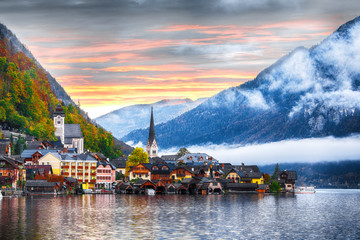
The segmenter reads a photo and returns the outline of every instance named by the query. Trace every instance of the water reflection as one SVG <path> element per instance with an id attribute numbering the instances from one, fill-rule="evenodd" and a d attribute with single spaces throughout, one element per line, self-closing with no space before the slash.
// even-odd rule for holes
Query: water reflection
<path id="1" fill-rule="evenodd" d="M 176 195 L 149 196 L 141 195 L 96 195 L 48 197 L 38 196 L 14 198 L 5 198 L 0 201 L 0 239 L 137 239 L 141 238 L 150 239 L 162 239 L 166 238 L 183 239 L 252 239 L 261 237 L 267 239 L 297 239 L 322 238 L 326 236 L 333 239 L 340 238 L 346 238 L 355 239 L 360 232 L 359 227 L 359 218 L 360 210 L 356 207 L 360 199 L 360 191 L 325 191 L 310 195 L 293 195 L 243 194 L 216 195 L 202 196 Z"/>

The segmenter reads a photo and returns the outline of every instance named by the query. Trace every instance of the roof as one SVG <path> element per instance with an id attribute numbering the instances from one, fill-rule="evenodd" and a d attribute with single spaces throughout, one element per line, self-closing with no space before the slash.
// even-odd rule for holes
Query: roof
<path id="1" fill-rule="evenodd" d="M 65 141 L 69 141 L 69 138 L 83 138 L 82 132 L 80 126 L 80 124 L 64 124 L 64 133 L 65 143 L 68 143 Z"/>
<path id="2" fill-rule="evenodd" d="M 13 168 L 18 168 L 17 162 L 16 160 L 6 156 L 0 155 L 0 162 L 6 162 Z"/>
<path id="3" fill-rule="evenodd" d="M 101 165 L 104 167 L 109 166 L 113 169 L 111 170 L 115 170 L 116 168 L 114 165 L 106 161 L 98 161 L 97 163 L 97 167 Z"/>
<path id="4" fill-rule="evenodd" d="M 55 117 L 59 115 L 63 117 L 65 117 L 65 114 L 62 107 L 60 103 L 59 103 L 56 108 L 54 113 L 53 114 L 54 118 Z"/>
<path id="5" fill-rule="evenodd" d="M 117 168 L 126 168 L 126 164 L 127 158 L 125 159 L 116 159 L 110 160 L 111 165 L 112 164 Z"/>
<path id="6" fill-rule="evenodd" d="M 157 157 L 150 157 L 149 159 L 149 163 L 155 164 L 160 163 L 165 163 L 165 160 L 161 159 L 163 158 Z"/>
<path id="7" fill-rule="evenodd" d="M 44 156 L 45 155 L 50 152 L 56 153 L 56 152 L 60 150 L 52 149 L 31 149 L 29 150 L 25 150 L 21 153 L 21 157 L 22 159 L 27 158 L 32 158 L 32 155 L 37 152 L 38 152 L 42 155 Z"/>
<path id="8" fill-rule="evenodd" d="M 279 179 L 279 178 L 282 173 L 286 173 L 287 175 L 287 180 L 295 180 L 297 179 L 297 175 L 296 171 L 290 171 L 284 170 L 286 171 L 279 171 L 275 172 L 275 179 Z"/>
<path id="9" fill-rule="evenodd" d="M 42 149 L 44 148 L 44 147 L 42 143 L 42 141 L 31 141 L 33 142 L 29 142 L 27 145 L 27 149 L 31 150 L 40 149 L 38 148 Z"/>
<path id="10" fill-rule="evenodd" d="M 153 141 L 156 140 L 155 133 L 154 121 L 153 112 L 153 106 L 151 106 L 151 115 L 150 124 L 149 133 L 148 144 L 152 145 Z"/>
<path id="11" fill-rule="evenodd" d="M 55 187 L 56 183 L 54 182 L 48 182 L 45 180 L 27 180 L 26 183 L 26 187 Z"/>
<path id="12" fill-rule="evenodd" d="M 162 155 L 161 158 L 165 161 L 174 161 L 178 160 L 181 156 L 179 155 Z"/>
<path id="13" fill-rule="evenodd" d="M 205 153 L 188 153 L 183 156 L 179 158 L 178 157 L 178 161 L 184 161 L 184 163 L 191 162 L 214 162 L 219 163 L 217 162 L 219 161 Z"/>
<path id="14" fill-rule="evenodd" d="M 67 153 L 63 153 L 61 154 L 60 155 L 62 160 L 75 161 L 98 161 L 88 153 L 76 154 Z"/>

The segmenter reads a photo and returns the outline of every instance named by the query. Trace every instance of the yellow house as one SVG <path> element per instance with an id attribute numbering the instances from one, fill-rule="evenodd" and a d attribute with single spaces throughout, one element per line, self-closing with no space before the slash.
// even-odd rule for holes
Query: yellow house
<path id="1" fill-rule="evenodd" d="M 38 160 L 40 166 L 41 165 L 50 165 L 52 166 L 53 174 L 60 175 L 61 173 L 61 158 L 59 154 L 60 153 L 54 152 L 49 152 Z"/>
<path id="2" fill-rule="evenodd" d="M 239 183 L 240 183 L 240 175 L 238 171 L 234 169 L 233 169 L 231 170 L 230 170 L 226 176 L 226 179 L 232 179 L 234 182 Z"/>
<path id="3" fill-rule="evenodd" d="M 170 174 L 170 179 L 177 182 L 178 181 L 182 181 L 187 178 L 191 178 L 196 175 L 195 174 L 195 173 L 189 169 L 183 166 L 177 166 Z"/>

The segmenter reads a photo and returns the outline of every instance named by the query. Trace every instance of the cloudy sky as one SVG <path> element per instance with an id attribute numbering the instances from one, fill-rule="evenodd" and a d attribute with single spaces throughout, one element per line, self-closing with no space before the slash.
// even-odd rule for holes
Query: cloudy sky
<path id="1" fill-rule="evenodd" d="M 238 85 L 253 78 L 263 69 L 298 46 L 310 47 L 318 43 L 343 23 L 357 17 L 360 12 L 360 3 L 356 0 L 187 0 L 88 0 L 34 0 L 13 1 L 0 1 L 0 21 L 16 34 L 40 62 L 58 81 L 76 102 L 79 98 L 82 106 L 93 117 L 121 107 L 138 103 L 149 103 L 168 98 L 189 98 L 194 99 L 211 96 L 226 88 Z"/>

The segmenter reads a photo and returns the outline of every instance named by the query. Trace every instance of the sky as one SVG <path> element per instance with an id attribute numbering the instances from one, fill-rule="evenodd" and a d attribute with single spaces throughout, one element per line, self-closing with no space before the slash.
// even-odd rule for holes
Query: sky
<path id="1" fill-rule="evenodd" d="M 215 0 L 125 0 L 121 1 L 109 0 L 55 0 L 18 0 L 0 1 L 0 22 L 6 25 L 29 49 L 46 70 L 50 72 L 65 89 L 75 102 L 80 101 L 81 106 L 93 118 L 120 107 L 141 103 L 150 103 L 165 99 L 190 98 L 194 100 L 198 98 L 209 97 L 229 87 L 236 86 L 254 78 L 258 73 L 298 46 L 310 47 L 319 43 L 342 24 L 358 16 L 360 12 L 360 5 L 357 0 Z"/>

